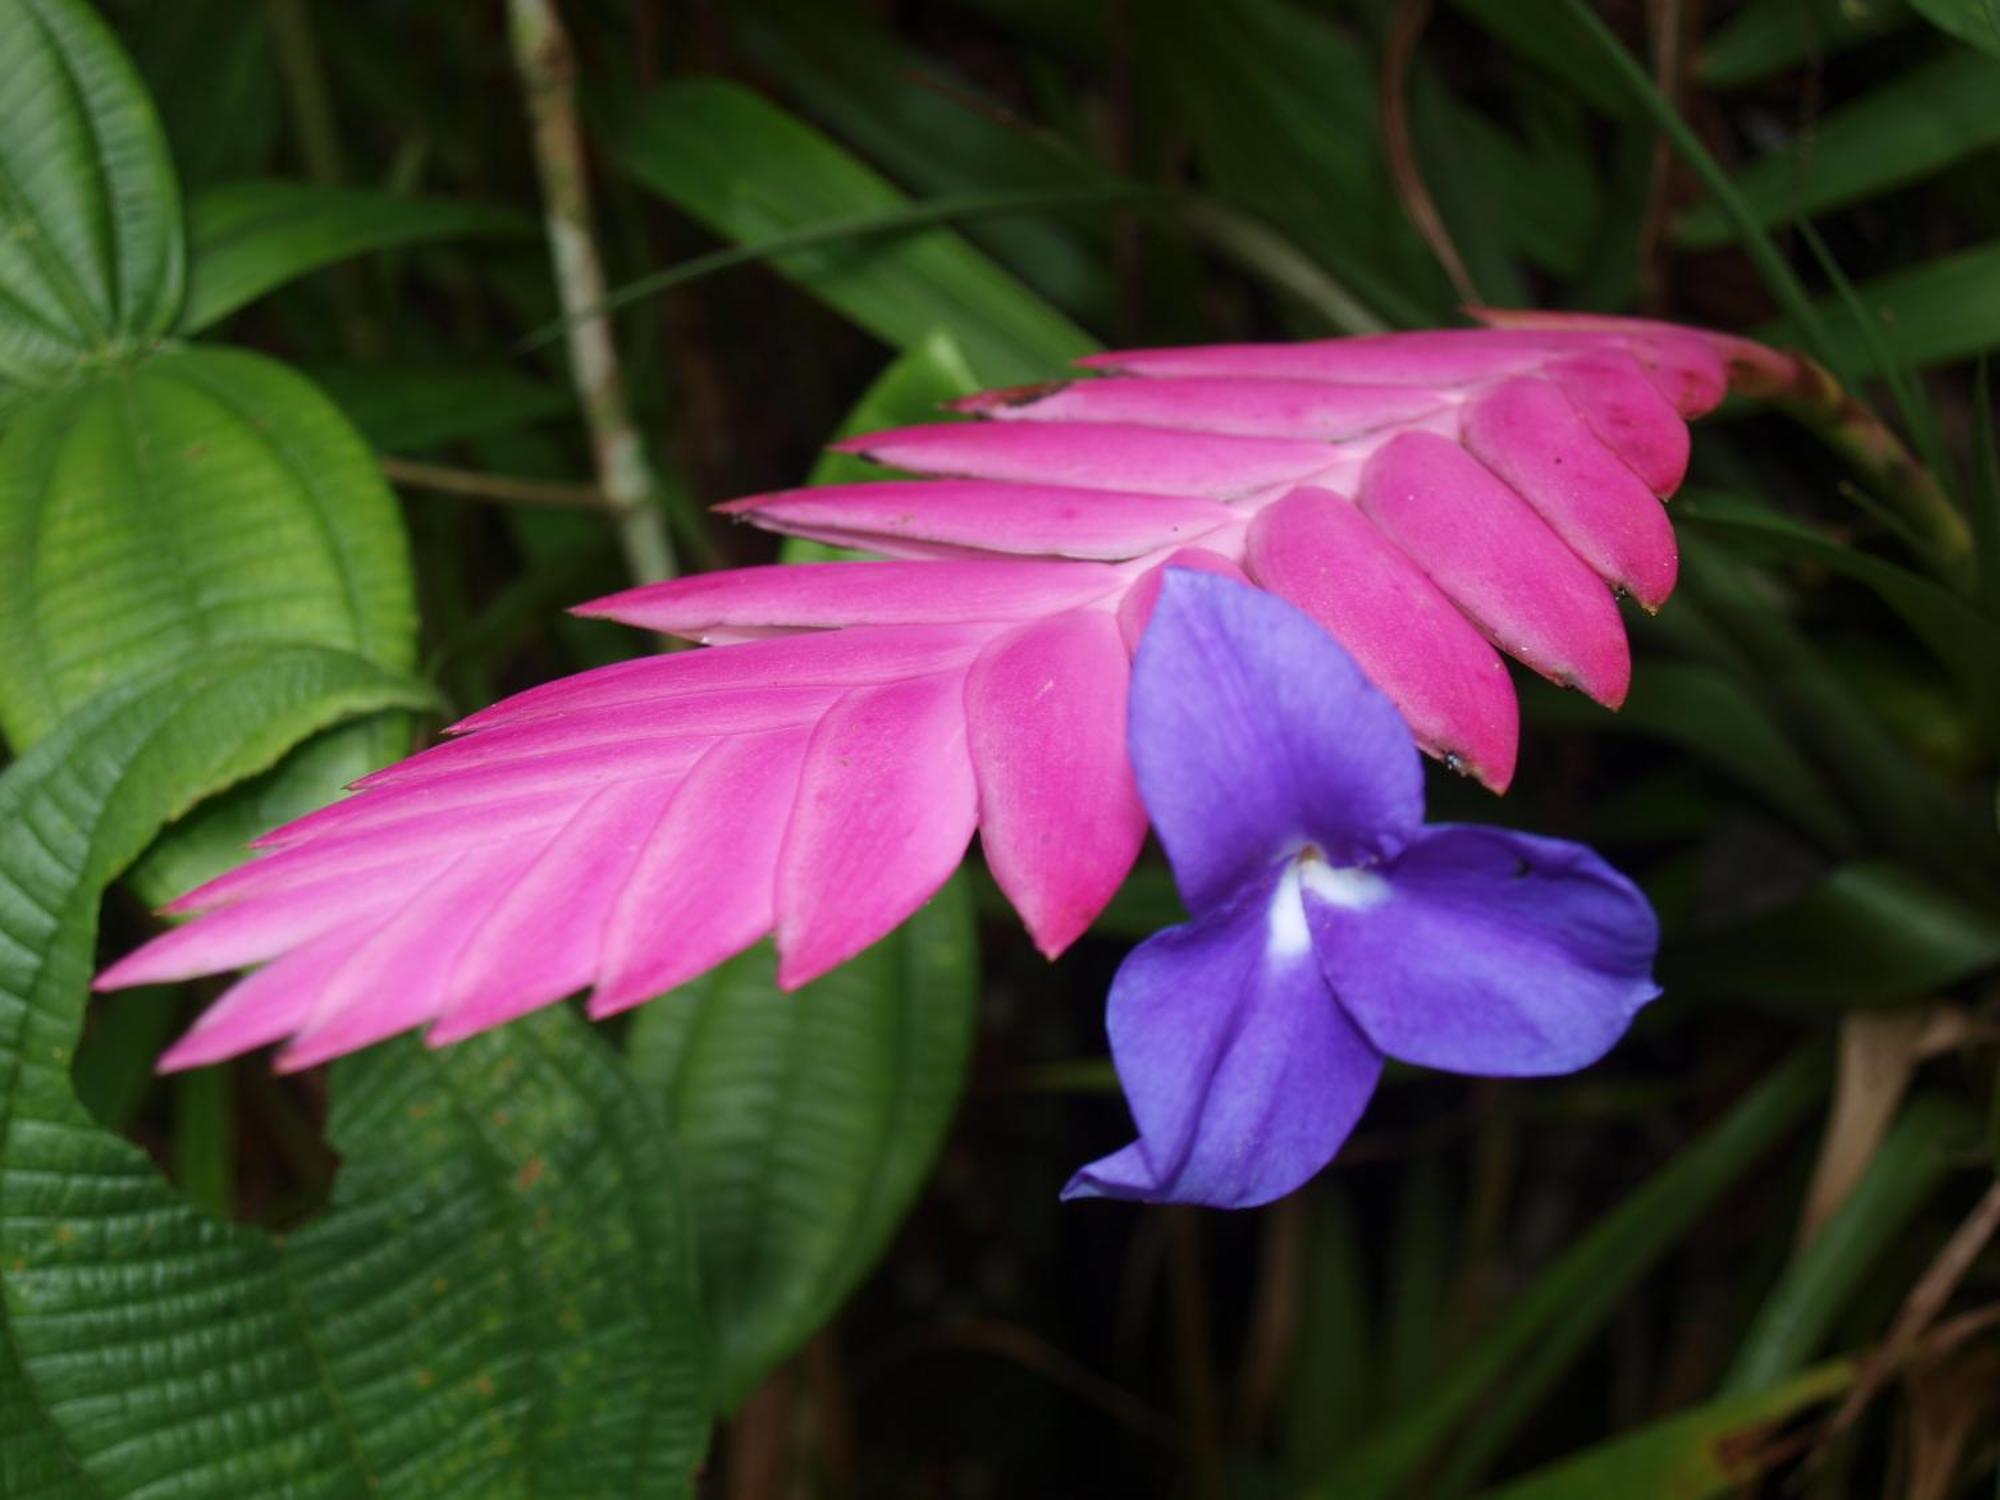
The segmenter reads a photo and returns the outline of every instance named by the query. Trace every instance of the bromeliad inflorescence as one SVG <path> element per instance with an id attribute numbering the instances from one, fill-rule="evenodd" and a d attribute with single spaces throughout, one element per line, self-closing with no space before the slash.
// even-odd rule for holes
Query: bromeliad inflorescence
<path id="1" fill-rule="evenodd" d="M 1420 758 L 1404 721 L 1335 641 L 1292 605 L 1222 577 L 1170 569 L 1134 662 L 1129 741 L 1140 788 L 1193 921 L 1155 935 L 1130 954 L 1113 983 L 1108 1020 L 1115 1064 L 1140 1131 L 1136 1143 L 1079 1171 L 1065 1194 L 1240 1207 L 1264 1203 L 1298 1187 L 1334 1157 L 1371 1096 L 1386 1057 L 1461 1073 L 1518 1076 L 1568 1072 L 1600 1058 L 1657 990 L 1650 977 L 1659 928 L 1643 895 L 1587 848 L 1562 841 L 1476 826 L 1424 825 Z"/>
<path id="2" fill-rule="evenodd" d="M 103 988 L 253 967 L 163 1060 L 186 1068 L 279 1042 L 278 1067 L 304 1068 L 415 1026 L 443 1044 L 584 990 L 596 1016 L 641 1003 L 774 933 L 785 987 L 806 983 L 889 933 L 949 878 L 977 831 L 986 863 L 1043 951 L 1054 956 L 1085 930 L 1125 879 L 1148 828 L 1125 743 L 1131 649 L 1170 564 L 1250 581 L 1300 608 L 1398 709 L 1418 744 L 1500 791 L 1514 770 L 1518 711 L 1502 653 L 1615 707 L 1631 670 L 1615 593 L 1656 608 L 1675 579 L 1675 547 L 1662 505 L 1687 463 L 1686 420 L 1738 390 L 1783 388 L 1797 361 L 1744 340 L 1646 321 L 1488 314 L 1501 328 L 1103 355 L 1083 380 L 962 403 L 983 420 L 877 434 L 849 445 L 886 465 L 930 477 L 764 496 L 723 507 L 763 526 L 872 549 L 886 561 L 735 569 L 634 589 L 585 610 L 715 647 L 640 659 L 545 685 L 472 715 L 445 743 L 363 780 L 356 795 L 268 835 L 263 857 L 183 897 L 175 909 L 201 915 L 107 970 Z"/>

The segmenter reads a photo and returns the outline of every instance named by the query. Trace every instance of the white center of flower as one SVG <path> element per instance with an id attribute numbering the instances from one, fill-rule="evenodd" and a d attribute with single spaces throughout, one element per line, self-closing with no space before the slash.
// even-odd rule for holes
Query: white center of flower
<path id="1" fill-rule="evenodd" d="M 1325 904 L 1349 911 L 1365 911 L 1381 904 L 1390 894 L 1389 882 L 1372 869 L 1329 865 L 1316 848 L 1309 846 L 1298 857 L 1288 861 L 1272 899 L 1267 918 L 1267 956 L 1278 961 L 1296 958 L 1311 948 L 1311 937 L 1303 898 L 1307 892 Z"/>

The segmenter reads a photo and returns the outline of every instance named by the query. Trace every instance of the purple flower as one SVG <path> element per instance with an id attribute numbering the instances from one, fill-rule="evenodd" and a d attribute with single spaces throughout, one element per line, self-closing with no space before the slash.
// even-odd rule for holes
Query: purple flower
<path id="1" fill-rule="evenodd" d="M 1424 826 L 1420 758 L 1405 722 L 1336 641 L 1291 604 L 1218 575 L 1171 569 L 1136 657 L 1128 738 L 1140 789 L 1193 920 L 1148 939 L 1126 959 L 1111 987 L 1108 1024 L 1115 1064 L 1139 1129 L 1137 1142 L 1078 1171 L 1063 1194 L 1247 1208 L 1297 1189 L 1332 1158 L 1364 1110 L 1387 1058 L 1471 1075 L 1524 1076 L 1571 1072 L 1603 1056 L 1657 989 L 1651 977 L 1658 924 L 1642 893 L 1585 846 L 1471 825 Z"/>

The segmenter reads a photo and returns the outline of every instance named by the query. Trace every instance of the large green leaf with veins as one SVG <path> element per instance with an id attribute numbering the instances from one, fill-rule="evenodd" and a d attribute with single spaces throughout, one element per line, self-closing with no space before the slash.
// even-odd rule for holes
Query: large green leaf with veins
<path id="1" fill-rule="evenodd" d="M 0 0 L 0 378 L 34 382 L 88 359 L 114 358 L 163 334 L 178 311 L 183 296 L 184 254 L 178 190 L 164 135 L 141 81 L 104 23 L 83 0 Z"/>
<path id="2" fill-rule="evenodd" d="M 168 1186 L 141 1151 L 95 1126 L 70 1083 L 103 887 L 167 819 L 338 717 L 421 702 L 424 689 L 355 656 L 313 647 L 226 647 L 117 685 L 84 707 L 0 778 L 0 1433 L 0 1491 L 13 1500 L 203 1500 L 365 1496 L 590 1497 L 686 1493 L 705 1441 L 706 1405 L 689 1224 L 662 1122 L 626 1072 L 582 1024 L 562 1009 L 440 1054 L 411 1041 L 376 1049 L 336 1070 L 331 1135 L 345 1163 L 324 1216 L 282 1239 L 208 1218 Z"/>
<path id="3" fill-rule="evenodd" d="M 952 881 L 895 934 L 793 995 L 777 990 L 768 945 L 749 952 L 639 1011 L 628 1043 L 632 1069 L 665 1103 L 687 1166 L 700 1243 L 703 1302 L 713 1341 L 716 1391 L 728 1406 L 831 1317 L 872 1267 L 928 1176 L 958 1100 L 973 1034 L 978 972 L 970 901 L 962 879 Z"/>
<path id="4" fill-rule="evenodd" d="M 402 671 L 414 662 L 414 593 L 401 518 L 366 446 L 341 414 L 305 379 L 260 355 L 204 349 L 166 352 L 38 396 L 15 414 L 0 442 L 0 726 L 17 749 L 43 737 L 69 712 L 113 682 L 227 645 L 261 641 L 307 642 L 345 649 Z M 280 773 L 238 793 L 151 864 L 148 895 L 184 887 L 234 859 L 245 838 L 323 801 L 346 782 L 401 751 L 407 732 L 394 718 L 350 727 L 310 745 Z"/>

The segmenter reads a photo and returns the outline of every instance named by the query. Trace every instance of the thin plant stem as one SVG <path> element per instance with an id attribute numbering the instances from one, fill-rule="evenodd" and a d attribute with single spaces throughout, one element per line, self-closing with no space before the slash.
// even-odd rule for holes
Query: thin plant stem
<path id="1" fill-rule="evenodd" d="M 637 582 L 654 582 L 673 576 L 676 562 L 661 507 L 662 487 L 635 426 L 608 320 L 597 310 L 605 299 L 605 283 L 592 229 L 583 139 L 576 108 L 574 56 L 567 33 L 549 0 L 509 0 L 510 38 L 526 101 L 558 294 L 567 319 L 567 342 L 572 375 L 591 440 L 599 487 L 610 504 L 616 534 L 629 571 Z"/>
<path id="2" fill-rule="evenodd" d="M 384 455 L 377 460 L 382 473 L 395 484 L 427 491 L 507 504 L 613 512 L 615 507 L 607 495 L 591 485 L 501 475 Z"/>

